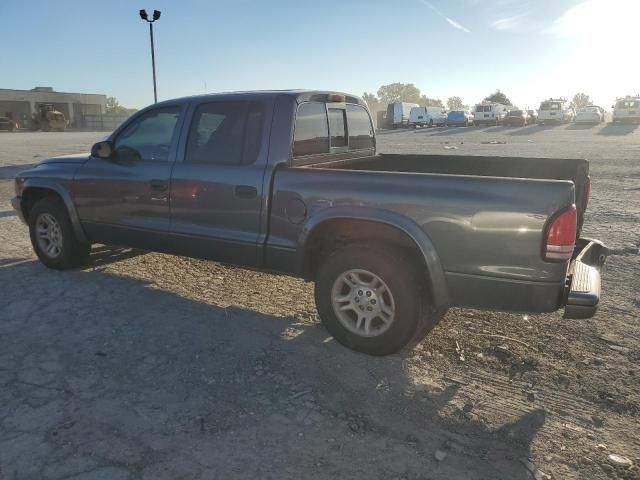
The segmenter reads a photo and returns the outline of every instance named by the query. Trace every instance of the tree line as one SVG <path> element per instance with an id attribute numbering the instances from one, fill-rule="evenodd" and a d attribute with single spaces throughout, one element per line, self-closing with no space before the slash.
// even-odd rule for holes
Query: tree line
<path id="1" fill-rule="evenodd" d="M 444 103 L 441 99 L 431 98 L 421 93 L 420 89 L 412 83 L 400 83 L 398 82 L 382 86 L 378 89 L 377 94 L 364 92 L 362 96 L 372 112 L 382 110 L 386 110 L 388 104 L 398 101 L 417 104 L 424 107 L 431 106 L 444 108 L 446 106 L 450 110 L 468 110 L 469 108 L 459 96 L 450 96 Z M 484 98 L 483 101 L 500 103 L 512 107 L 512 103 L 505 93 L 499 89 Z M 579 108 L 593 104 L 590 96 L 584 93 L 577 93 L 573 98 L 570 105 L 575 108 Z"/>

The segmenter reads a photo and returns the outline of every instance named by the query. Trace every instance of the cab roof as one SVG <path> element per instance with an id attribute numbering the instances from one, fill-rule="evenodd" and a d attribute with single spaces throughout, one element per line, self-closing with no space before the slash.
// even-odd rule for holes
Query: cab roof
<path id="1" fill-rule="evenodd" d="M 344 97 L 344 102 L 366 106 L 366 104 L 360 97 L 353 95 L 335 91 L 294 89 L 292 90 L 270 90 L 240 91 L 213 93 L 197 95 L 184 97 L 158 102 L 158 105 L 168 103 L 174 104 L 179 103 L 197 101 L 232 100 L 258 100 L 271 99 L 282 96 L 287 96 L 294 97 L 298 103 L 309 101 L 329 102 L 337 100 L 329 100 L 330 95 Z"/>

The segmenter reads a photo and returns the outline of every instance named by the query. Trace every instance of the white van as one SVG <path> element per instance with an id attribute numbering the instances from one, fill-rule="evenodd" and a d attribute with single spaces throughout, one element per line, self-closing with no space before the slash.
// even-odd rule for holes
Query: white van
<path id="1" fill-rule="evenodd" d="M 413 127 L 413 128 L 427 126 L 431 127 L 435 125 L 441 126 L 446 125 L 447 119 L 447 114 L 446 110 L 440 107 L 413 107 L 410 112 L 409 125 Z"/>
<path id="2" fill-rule="evenodd" d="M 567 123 L 572 121 L 575 117 L 575 112 L 573 108 L 569 106 L 566 99 L 561 98 L 559 99 L 553 99 L 551 98 L 542 102 L 541 103 L 538 113 L 538 124 L 553 122 L 558 122 Z"/>
<path id="3" fill-rule="evenodd" d="M 475 105 L 473 113 L 473 117 L 474 125 L 478 125 L 482 123 L 489 123 L 497 125 L 503 121 L 509 110 L 508 106 L 499 103 L 491 102 L 483 102 L 483 103 Z"/>
<path id="4" fill-rule="evenodd" d="M 626 97 L 617 99 L 616 103 L 613 107 L 613 115 L 612 122 L 640 122 L 640 96 L 632 97 L 628 96 Z"/>
<path id="5" fill-rule="evenodd" d="M 401 102 L 397 101 L 389 104 L 387 108 L 387 126 L 391 128 L 396 128 L 402 126 L 407 125 L 409 120 L 411 109 L 419 106 L 414 103 Z"/>

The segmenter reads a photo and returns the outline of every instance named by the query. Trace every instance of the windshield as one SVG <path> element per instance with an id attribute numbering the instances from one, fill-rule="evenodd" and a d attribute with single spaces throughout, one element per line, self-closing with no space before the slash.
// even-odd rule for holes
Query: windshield
<path id="1" fill-rule="evenodd" d="M 541 105 L 540 110 L 561 110 L 562 106 L 562 102 L 543 102 Z"/>
<path id="2" fill-rule="evenodd" d="M 616 108 L 638 108 L 640 105 L 640 99 L 633 99 L 631 100 L 624 100 L 618 101 L 617 105 L 616 103 Z"/>
<path id="3" fill-rule="evenodd" d="M 480 105 L 476 106 L 476 112 L 491 112 L 492 110 L 492 105 Z"/>
<path id="4" fill-rule="evenodd" d="M 583 107 L 578 110 L 578 113 L 595 113 L 599 112 L 599 108 L 594 106 L 591 106 L 587 107 Z"/>
<path id="5" fill-rule="evenodd" d="M 521 116 L 523 113 L 523 111 L 521 110 L 513 110 L 508 112 L 507 116 Z"/>

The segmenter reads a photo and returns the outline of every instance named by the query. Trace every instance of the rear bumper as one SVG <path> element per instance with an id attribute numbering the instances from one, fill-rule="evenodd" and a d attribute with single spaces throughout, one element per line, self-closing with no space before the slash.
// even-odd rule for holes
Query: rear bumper
<path id="1" fill-rule="evenodd" d="M 568 270 L 566 289 L 566 300 L 564 318 L 577 319 L 592 318 L 596 313 L 601 293 L 601 270 L 606 260 L 608 253 L 607 247 L 599 241 L 588 239 L 580 239 L 576 247 L 576 252 Z"/>
<path id="2" fill-rule="evenodd" d="M 600 273 L 609 251 L 600 241 L 579 238 L 564 281 L 561 276 L 556 282 L 545 282 L 499 278 L 490 276 L 445 272 L 446 279 L 452 306 L 490 310 L 536 313 L 554 312 L 564 307 L 564 317 L 573 319 L 582 318 L 589 318 L 595 315 L 600 297 Z"/>
<path id="3" fill-rule="evenodd" d="M 15 197 L 11 198 L 11 204 L 17 215 L 23 223 L 27 223 L 23 213 L 21 201 L 21 197 Z"/>

